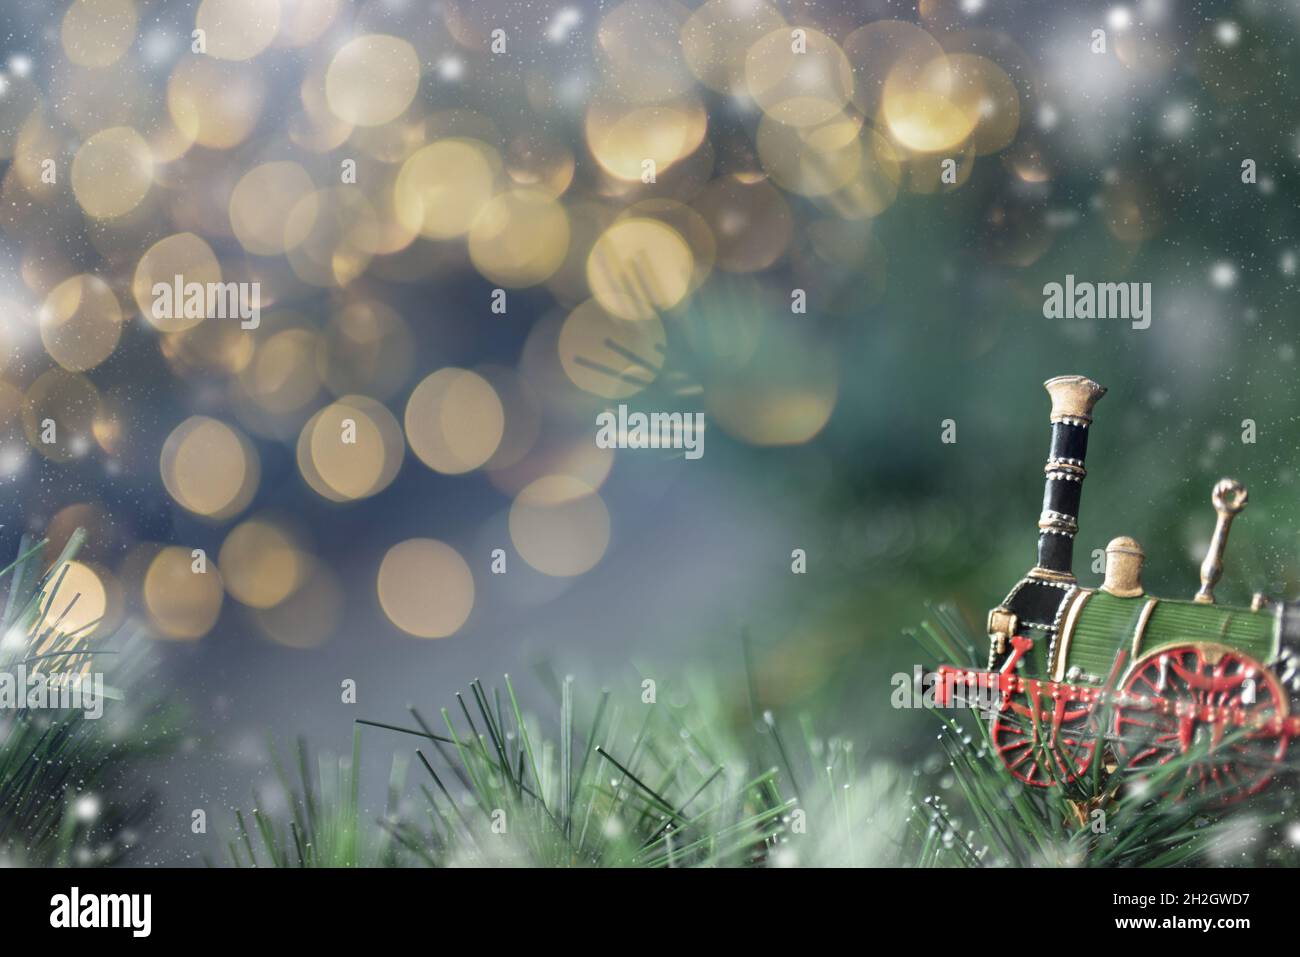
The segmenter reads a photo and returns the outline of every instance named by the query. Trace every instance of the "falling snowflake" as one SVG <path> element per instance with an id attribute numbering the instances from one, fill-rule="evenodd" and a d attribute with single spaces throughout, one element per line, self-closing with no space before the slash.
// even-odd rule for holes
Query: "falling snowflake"
<path id="1" fill-rule="evenodd" d="M 1214 32 L 1217 40 L 1222 46 L 1230 48 L 1236 46 L 1240 40 L 1240 28 L 1236 22 L 1229 20 L 1224 20 L 1216 24 Z"/>
<path id="2" fill-rule="evenodd" d="M 1219 261 L 1212 266 L 1210 273 L 1210 281 L 1215 288 L 1223 290 L 1234 288 L 1238 279 L 1238 271 L 1235 265 L 1226 261 Z"/>
<path id="3" fill-rule="evenodd" d="M 84 824 L 89 824 L 96 820 L 100 814 L 101 806 L 99 798 L 93 794 L 85 794 L 78 797 L 75 802 L 73 808 L 74 815 L 78 821 Z"/>

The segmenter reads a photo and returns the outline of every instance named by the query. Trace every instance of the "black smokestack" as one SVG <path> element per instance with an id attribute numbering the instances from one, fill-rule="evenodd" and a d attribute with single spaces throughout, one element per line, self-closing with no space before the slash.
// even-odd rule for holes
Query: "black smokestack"
<path id="1" fill-rule="evenodd" d="M 1074 582 L 1072 560 L 1083 481 L 1086 475 L 1084 466 L 1092 409 L 1107 390 L 1084 376 L 1062 376 L 1047 380 L 1044 385 L 1052 400 L 1051 422 L 1052 432 L 1049 456 L 1045 469 L 1046 479 L 1042 513 L 1040 517 L 1037 566 L 1028 574 L 1032 578 Z"/>

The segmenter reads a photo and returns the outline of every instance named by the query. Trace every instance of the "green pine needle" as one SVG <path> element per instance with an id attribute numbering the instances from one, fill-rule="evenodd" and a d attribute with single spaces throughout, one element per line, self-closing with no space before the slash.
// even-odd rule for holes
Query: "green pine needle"
<path id="1" fill-rule="evenodd" d="M 908 802 L 892 769 L 878 768 L 859 779 L 847 743 L 821 741 L 809 732 L 795 743 L 782 737 L 775 718 L 729 731 L 727 697 L 709 689 L 696 689 L 691 708 L 642 702 L 639 693 L 623 700 L 606 690 L 591 700 L 581 695 L 572 677 L 551 683 L 558 698 L 551 734 L 543 721 L 525 715 L 508 675 L 503 695 L 473 681 L 469 698 L 458 696 L 459 721 L 443 708 L 445 733 L 434 734 L 416 714 L 417 728 L 362 719 L 357 729 L 426 739 L 434 750 L 415 750 L 425 780 L 404 803 L 399 778 L 391 778 L 386 813 L 376 818 L 356 811 L 356 787 L 359 753 L 355 745 L 348 802 L 338 803 L 317 785 L 320 805 L 315 826 L 301 810 L 313 785 L 304 777 L 292 790 L 291 818 L 309 852 L 290 853 L 294 831 L 284 824 L 263 826 L 261 847 L 249 851 L 242 824 L 229 854 L 233 864 L 268 866 L 364 866 L 719 867 L 806 864 L 895 863 L 904 838 Z M 829 759 L 836 783 L 830 789 L 814 784 Z M 338 843 L 336 822 L 356 824 L 346 847 Z"/>
<path id="2" fill-rule="evenodd" d="M 89 637 L 98 621 L 72 632 L 61 626 L 80 598 L 64 585 L 68 565 L 85 541 L 85 532 L 77 529 L 52 565 L 42 569 L 40 560 L 48 542 L 23 536 L 16 559 L 0 571 L 0 584 L 7 586 L 0 623 L 0 672 L 17 676 L 19 667 L 49 675 L 104 673 L 105 714 L 95 720 L 79 709 L 27 708 L 26 689 L 15 679 L 19 706 L 0 710 L 0 863 L 30 866 L 106 865 L 128 861 L 136 849 L 137 835 L 156 806 L 153 794 L 130 784 L 143 765 L 171 751 L 177 742 L 177 713 L 150 692 L 144 679 L 150 662 L 146 643 L 138 636 Z"/>

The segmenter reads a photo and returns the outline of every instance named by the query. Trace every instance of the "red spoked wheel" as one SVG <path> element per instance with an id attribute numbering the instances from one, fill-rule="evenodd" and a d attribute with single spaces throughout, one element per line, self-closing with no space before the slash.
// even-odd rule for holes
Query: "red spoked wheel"
<path id="1" fill-rule="evenodd" d="M 1031 680 L 1017 680 L 1004 698 L 1003 706 L 992 723 L 991 735 L 999 757 L 1015 778 L 1031 786 L 1046 787 L 1075 780 L 1086 771 L 1094 758 L 1100 737 L 1091 702 L 1076 698 L 1072 687 L 1051 682 Z"/>
<path id="2" fill-rule="evenodd" d="M 1190 765 L 1186 776 L 1170 793 L 1182 794 L 1192 789 L 1206 795 L 1220 794 L 1226 804 L 1258 792 L 1269 783 L 1288 745 L 1287 700 L 1274 675 L 1251 657 L 1223 646 L 1203 644 L 1163 648 L 1138 661 L 1120 687 L 1113 728 L 1120 757 L 1134 770 L 1155 770 L 1180 755 L 1195 751 L 1204 755 Z"/>

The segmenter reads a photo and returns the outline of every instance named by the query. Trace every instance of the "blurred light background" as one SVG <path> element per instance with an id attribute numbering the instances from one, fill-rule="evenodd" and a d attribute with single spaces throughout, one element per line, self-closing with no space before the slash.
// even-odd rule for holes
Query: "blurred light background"
<path id="1" fill-rule="evenodd" d="M 86 0 L 36 5 L 6 0 L 0 51 L 0 537 L 11 552 L 24 532 L 49 533 L 51 557 L 77 526 L 91 533 L 75 572 L 78 626 L 145 628 L 158 640 L 163 679 L 196 715 L 195 747 L 156 775 L 167 802 L 159 860 L 184 861 L 209 848 L 188 832 L 188 808 L 240 806 L 264 775 L 266 736 L 345 748 L 353 717 L 398 721 L 410 702 L 433 709 L 473 678 L 509 671 L 527 686 L 538 661 L 597 686 L 706 667 L 741 688 L 741 631 L 750 634 L 762 703 L 809 710 L 874 753 L 917 760 L 929 725 L 888 709 L 889 676 L 917 660 L 901 630 L 924 617 L 926 601 L 953 600 L 976 623 L 1031 563 L 1047 439 L 1045 377 L 1082 372 L 1109 386 L 1092 440 L 1075 570 L 1090 581 L 1089 553 L 1120 533 L 1144 542 L 1152 592 L 1190 595 L 1213 521 L 1208 489 L 1224 473 L 1251 486 L 1251 511 L 1234 531 L 1222 597 L 1241 601 L 1255 588 L 1294 595 L 1300 582 L 1296 280 L 1300 80 L 1291 74 L 1300 8 L 1263 3 L 755 0 L 438 0 Z M 706 414 L 705 455 L 596 447 L 595 414 L 615 405 Z M 1083 281 L 1152 283 L 1152 324 L 1043 318 L 1043 287 L 1070 274 Z M 257 283 L 260 321 L 154 311 L 155 283 Z M 377 735 L 375 775 L 399 743 Z M 357 681 L 358 704 L 340 704 L 340 682 Z M 790 573 L 794 548 L 807 551 L 807 574 Z"/>

